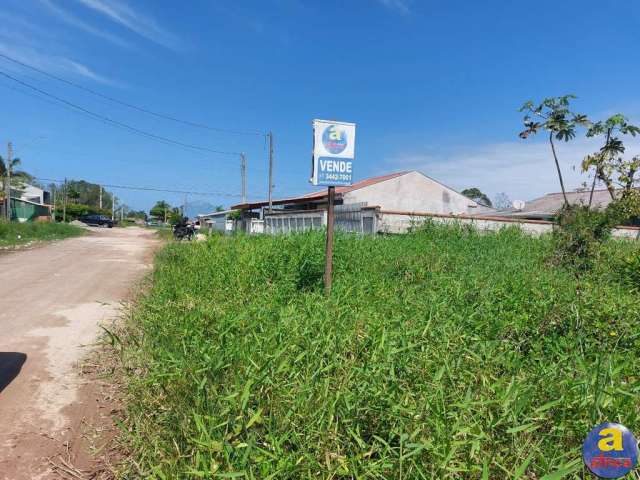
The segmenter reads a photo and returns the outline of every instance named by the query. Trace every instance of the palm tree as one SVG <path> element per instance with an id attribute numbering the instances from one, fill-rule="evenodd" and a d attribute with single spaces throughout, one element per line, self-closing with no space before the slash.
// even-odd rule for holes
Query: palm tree
<path id="1" fill-rule="evenodd" d="M 4 179 L 7 175 L 7 162 L 0 154 L 0 178 Z M 9 170 L 13 176 L 23 172 L 15 172 L 15 167 L 19 166 L 21 162 L 20 158 L 15 158 L 11 160 L 9 166 Z"/>
<path id="2" fill-rule="evenodd" d="M 32 176 L 26 172 L 21 170 L 16 170 L 16 167 L 21 164 L 21 158 L 15 158 L 11 160 L 9 166 L 9 170 L 11 177 L 14 181 L 13 185 L 16 186 L 21 187 L 24 182 L 28 181 L 33 180 Z M 7 163 L 5 159 L 0 155 L 0 178 L 4 182 L 7 176 Z"/>
<path id="3" fill-rule="evenodd" d="M 26 178 L 28 178 L 28 174 L 23 171 L 16 171 L 15 168 L 22 163 L 18 157 L 13 159 L 8 163 L 4 157 L 0 156 L 0 187 L 2 199 L 4 198 L 6 191 L 6 180 L 9 172 L 11 179 L 11 183 L 13 187 L 21 188 Z"/>

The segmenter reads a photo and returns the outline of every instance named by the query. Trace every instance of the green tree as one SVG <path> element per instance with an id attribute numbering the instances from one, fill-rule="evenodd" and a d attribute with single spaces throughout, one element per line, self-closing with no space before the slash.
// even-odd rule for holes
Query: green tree
<path id="1" fill-rule="evenodd" d="M 525 129 L 518 135 L 524 140 L 542 130 L 548 131 L 548 137 L 558 176 L 564 200 L 565 205 L 569 204 L 556 149 L 553 139 L 568 141 L 576 137 L 576 130 L 578 126 L 589 126 L 589 121 L 585 115 L 573 113 L 569 108 L 570 100 L 575 99 L 575 95 L 566 95 L 559 97 L 546 98 L 540 103 L 535 105 L 533 101 L 528 101 L 520 108 L 519 112 L 526 112 L 523 121 Z"/>
<path id="2" fill-rule="evenodd" d="M 479 189 L 473 186 L 473 188 L 469 188 L 462 191 L 461 193 L 467 197 L 473 200 L 482 205 L 490 207 L 492 206 L 492 203 L 488 196 Z"/>
<path id="3" fill-rule="evenodd" d="M 172 225 L 176 225 L 182 222 L 182 221 L 184 217 L 180 208 L 179 207 L 175 207 L 171 209 L 171 210 L 168 217 L 168 222 Z"/>
<path id="4" fill-rule="evenodd" d="M 634 137 L 640 133 L 640 128 L 629 123 L 624 115 L 616 114 L 603 121 L 599 121 L 592 124 L 587 132 L 587 137 L 604 137 L 604 143 L 598 152 L 586 156 L 582 163 L 582 172 L 594 170 L 589 203 L 590 208 L 595 188 L 598 181 L 603 182 L 613 200 L 616 199 L 616 184 L 621 188 L 623 197 L 630 194 L 636 182 L 635 176 L 640 168 L 640 157 L 635 157 L 629 160 L 623 158 L 625 147 L 621 135 L 630 135 Z"/>
<path id="5" fill-rule="evenodd" d="M 219 205 L 215 207 L 215 211 L 217 212 L 221 212 L 225 210 L 223 206 L 224 205 Z"/>
<path id="6" fill-rule="evenodd" d="M 163 221 L 166 222 L 169 214 L 170 214 L 172 208 L 168 202 L 162 200 L 155 203 L 156 204 L 149 210 L 150 216 Z"/>
<path id="7" fill-rule="evenodd" d="M 128 217 L 131 218 L 143 220 L 147 221 L 147 214 L 144 210 L 140 210 L 138 211 L 132 211 L 128 212 Z"/>
<path id="8" fill-rule="evenodd" d="M 67 188 L 67 195 L 66 193 L 67 198 L 72 202 L 70 203 L 79 204 L 80 194 L 81 193 L 72 186 L 68 187 Z"/>
<path id="9" fill-rule="evenodd" d="M 76 203 L 84 204 L 97 209 L 100 205 L 100 198 L 102 195 L 102 207 L 111 211 L 113 199 L 113 195 L 109 192 L 100 188 L 102 187 L 98 184 L 91 183 L 83 180 L 70 180 L 67 184 L 68 191 L 72 190 L 78 194 L 76 198 Z"/>

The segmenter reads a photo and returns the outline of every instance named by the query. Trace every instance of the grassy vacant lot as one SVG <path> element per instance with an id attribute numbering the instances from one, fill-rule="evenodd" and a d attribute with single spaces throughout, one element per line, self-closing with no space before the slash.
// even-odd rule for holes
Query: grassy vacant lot
<path id="1" fill-rule="evenodd" d="M 158 256 L 151 289 L 131 316 L 128 333 L 121 337 L 123 360 L 128 369 L 128 414 L 124 436 L 131 449 L 131 475 L 136 478 L 364 478 L 421 479 L 584 478 L 580 448 L 586 433 L 601 420 L 619 421 L 640 434 L 639 375 L 640 340 L 638 291 L 622 266 L 624 258 L 640 255 L 637 244 L 613 242 L 607 246 L 608 258 L 596 270 L 579 278 L 570 271 L 550 264 L 551 238 L 531 239 L 513 230 L 483 236 L 462 228 L 428 227 L 411 235 L 380 238 L 337 237 L 334 293 L 328 301 L 322 296 L 323 236 L 319 232 L 287 237 L 213 238 L 205 243 L 169 244 Z"/>
<path id="2" fill-rule="evenodd" d="M 38 241 L 55 240 L 83 234 L 83 229 L 67 224 L 43 222 L 33 222 L 19 223 L 13 222 L 9 223 L 0 221 L 0 247 L 10 246 L 14 246 L 34 241 Z"/>

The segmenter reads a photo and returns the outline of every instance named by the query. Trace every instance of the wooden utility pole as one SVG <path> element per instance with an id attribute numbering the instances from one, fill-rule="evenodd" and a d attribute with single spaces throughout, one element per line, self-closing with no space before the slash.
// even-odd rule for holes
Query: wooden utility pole
<path id="1" fill-rule="evenodd" d="M 327 227 L 326 246 L 325 272 L 324 277 L 325 295 L 329 296 L 331 291 L 332 283 L 333 250 L 334 220 L 334 210 L 335 190 L 335 186 L 329 186 L 328 191 Z"/>
<path id="2" fill-rule="evenodd" d="M 268 188 L 268 204 L 269 202 L 268 209 L 270 214 L 272 210 L 272 199 L 273 177 L 273 133 L 269 131 L 268 135 L 269 139 L 269 170 L 268 174 L 269 178 L 268 179 L 269 183 Z"/>
<path id="3" fill-rule="evenodd" d="M 7 221 L 11 221 L 11 169 L 12 157 L 13 151 L 11 142 L 8 142 L 7 149 L 6 169 L 5 182 L 5 217 Z"/>
<path id="4" fill-rule="evenodd" d="M 116 199 L 115 195 L 112 195 L 112 221 L 116 220 L 115 219 L 115 208 L 117 197 Z"/>
<path id="5" fill-rule="evenodd" d="M 241 195 L 242 197 L 242 201 L 243 205 L 247 201 L 246 194 L 246 158 L 244 153 L 240 153 L 241 165 L 241 187 L 242 191 Z"/>
<path id="6" fill-rule="evenodd" d="M 63 198 L 62 202 L 63 208 L 63 215 L 62 217 L 63 223 L 66 222 L 66 214 L 67 194 L 67 180 L 65 177 L 63 188 Z"/>

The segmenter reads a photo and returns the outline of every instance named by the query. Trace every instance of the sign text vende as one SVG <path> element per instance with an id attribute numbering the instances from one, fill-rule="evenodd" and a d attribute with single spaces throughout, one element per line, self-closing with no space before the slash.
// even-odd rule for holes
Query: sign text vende
<path id="1" fill-rule="evenodd" d="M 314 185 L 337 186 L 350 186 L 353 181 L 353 162 L 355 158 L 355 124 L 351 123 L 318 120 L 314 120 L 314 143 L 312 173 L 311 181 Z"/>

